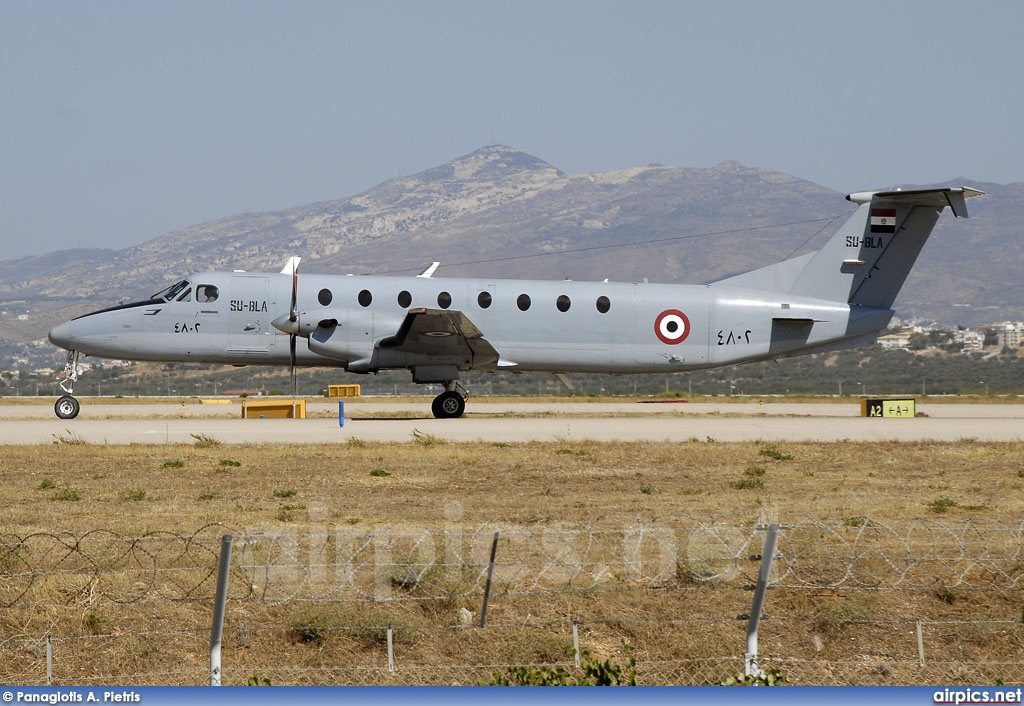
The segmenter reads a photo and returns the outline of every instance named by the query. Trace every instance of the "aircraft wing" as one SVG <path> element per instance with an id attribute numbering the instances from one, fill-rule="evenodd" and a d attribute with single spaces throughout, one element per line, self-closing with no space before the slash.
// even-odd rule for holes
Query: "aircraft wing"
<path id="1" fill-rule="evenodd" d="M 429 357 L 432 363 L 444 363 L 457 365 L 460 370 L 494 370 L 498 367 L 499 354 L 482 333 L 461 311 L 418 308 L 409 310 L 395 335 L 380 340 L 379 348 L 396 352 Z"/>

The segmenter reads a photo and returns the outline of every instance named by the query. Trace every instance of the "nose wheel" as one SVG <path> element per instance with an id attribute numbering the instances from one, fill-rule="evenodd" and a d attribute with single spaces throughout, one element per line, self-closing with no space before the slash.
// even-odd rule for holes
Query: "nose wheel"
<path id="1" fill-rule="evenodd" d="M 57 417 L 61 419 L 74 419 L 79 414 L 80 408 L 80 404 L 76 398 L 70 395 L 64 395 L 57 400 L 54 407 Z"/>

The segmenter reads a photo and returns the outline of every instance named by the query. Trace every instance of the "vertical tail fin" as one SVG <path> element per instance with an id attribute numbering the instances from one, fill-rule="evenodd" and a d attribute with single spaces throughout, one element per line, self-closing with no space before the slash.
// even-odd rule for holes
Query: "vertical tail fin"
<path id="1" fill-rule="evenodd" d="M 791 294 L 867 307 L 890 308 L 944 208 L 948 206 L 957 217 L 967 217 L 966 199 L 984 193 L 967 187 L 900 191 L 851 193 L 846 198 L 860 207 L 818 252 L 741 275 L 722 282 L 731 285 L 784 291 Z"/>

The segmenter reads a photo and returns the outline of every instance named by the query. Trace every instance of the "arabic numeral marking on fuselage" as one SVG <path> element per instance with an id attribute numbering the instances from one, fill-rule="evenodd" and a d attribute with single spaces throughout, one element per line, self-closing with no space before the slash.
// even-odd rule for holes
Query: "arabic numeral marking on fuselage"
<path id="1" fill-rule="evenodd" d="M 230 301 L 230 311 L 235 312 L 264 313 L 268 311 L 267 301 L 263 300 L 233 300 Z"/>
<path id="2" fill-rule="evenodd" d="M 745 345 L 750 343 L 750 338 L 752 331 L 750 329 L 736 332 L 722 330 L 718 331 L 717 338 L 717 346 L 738 345 L 742 344 Z"/>
<path id="3" fill-rule="evenodd" d="M 174 325 L 174 333 L 199 333 L 200 327 L 200 323 L 190 324 L 186 322 L 176 322 Z"/>

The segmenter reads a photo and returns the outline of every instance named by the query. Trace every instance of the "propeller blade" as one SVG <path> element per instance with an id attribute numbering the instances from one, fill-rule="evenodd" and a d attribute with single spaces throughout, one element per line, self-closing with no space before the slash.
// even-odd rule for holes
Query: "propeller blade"
<path id="1" fill-rule="evenodd" d="M 293 271 L 293 278 L 290 307 L 289 316 L 289 321 L 294 323 L 298 320 L 297 301 L 297 293 L 298 281 L 297 266 Z"/>
<path id="2" fill-rule="evenodd" d="M 292 256 L 280 274 L 292 274 L 292 285 L 289 311 L 287 315 L 281 315 L 274 319 L 271 323 L 275 328 L 283 332 L 295 335 L 299 330 L 299 314 L 297 304 L 298 274 L 297 269 L 301 258 Z M 291 347 L 294 349 L 294 340 Z"/>
<path id="3" fill-rule="evenodd" d="M 274 327 L 283 332 L 289 332 L 289 368 L 292 381 L 293 394 L 297 394 L 296 359 L 296 340 L 299 329 L 299 314 L 297 304 L 298 276 L 298 266 L 301 258 L 293 256 L 288 260 L 281 274 L 291 271 L 292 277 L 292 286 L 290 306 L 287 318 L 283 316 L 278 317 L 271 322 Z"/>
<path id="4" fill-rule="evenodd" d="M 292 385 L 293 395 L 297 396 L 296 358 L 296 333 L 289 334 L 290 358 L 290 370 Z"/>

